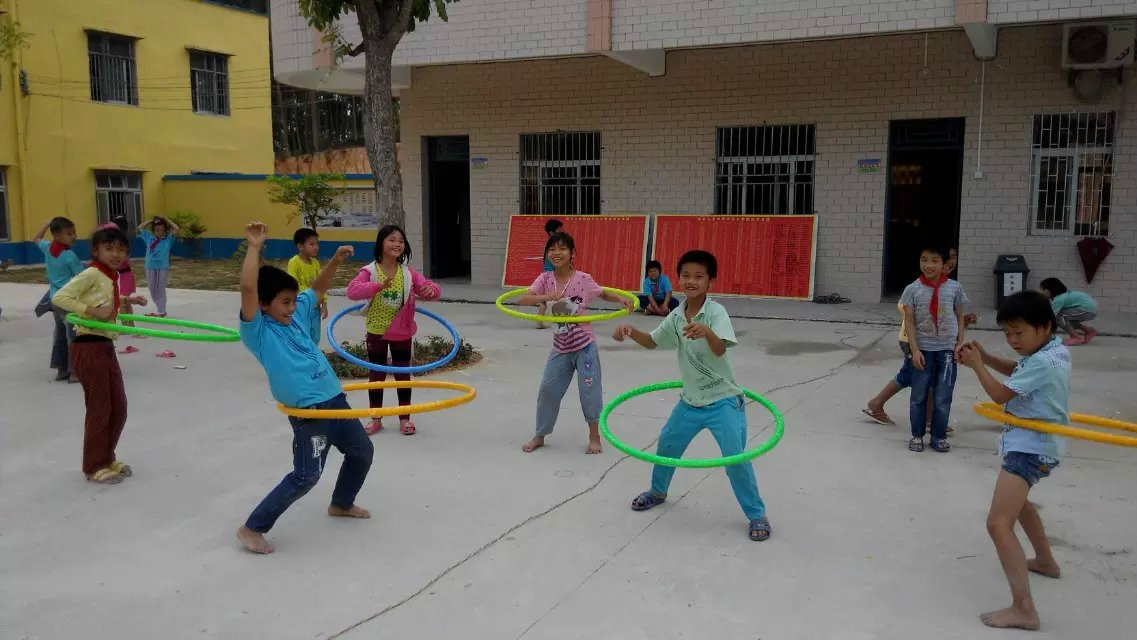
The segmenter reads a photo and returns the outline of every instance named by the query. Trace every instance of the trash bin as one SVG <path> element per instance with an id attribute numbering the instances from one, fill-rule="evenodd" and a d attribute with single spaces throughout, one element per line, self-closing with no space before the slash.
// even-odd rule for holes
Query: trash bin
<path id="1" fill-rule="evenodd" d="M 996 309 L 1001 308 L 1005 299 L 1010 296 L 1025 289 L 1027 276 L 1030 271 L 1022 255 L 1005 254 L 998 256 L 994 270 L 996 281 Z"/>

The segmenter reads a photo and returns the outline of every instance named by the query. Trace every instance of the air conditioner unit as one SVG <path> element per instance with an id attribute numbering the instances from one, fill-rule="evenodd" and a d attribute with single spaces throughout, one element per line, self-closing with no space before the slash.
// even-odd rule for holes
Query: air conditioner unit
<path id="1" fill-rule="evenodd" d="M 1062 68 L 1075 70 L 1119 68 L 1134 65 L 1134 50 L 1137 39 L 1137 20 L 1120 20 L 1118 21 L 1075 23 L 1064 25 L 1062 60 Z"/>

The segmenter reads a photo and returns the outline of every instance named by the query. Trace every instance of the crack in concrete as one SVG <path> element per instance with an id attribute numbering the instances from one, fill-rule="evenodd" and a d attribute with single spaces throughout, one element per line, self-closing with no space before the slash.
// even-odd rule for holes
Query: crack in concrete
<path id="1" fill-rule="evenodd" d="M 413 600 L 461 566 L 478 556 L 514 532 L 596 489 L 616 467 L 630 457 L 626 455 L 620 457 L 607 468 L 593 484 L 544 510 L 514 525 L 476 550 L 449 566 L 413 593 L 375 613 L 329 636 L 329 640 L 334 640 L 353 630 L 373 621 Z M 671 510 L 667 509 L 654 518 L 639 532 L 613 553 L 569 593 L 563 597 L 521 633 L 518 639 L 525 635 L 550 613 L 558 607 L 620 553 Z M 857 360 L 863 353 L 872 348 L 891 332 L 884 332 L 871 343 L 859 350 L 844 342 L 855 335 L 852 331 L 849 336 L 841 339 L 841 343 L 857 350 L 849 359 L 837 365 L 821 376 L 767 390 L 763 395 L 831 378 L 841 369 Z M 673 503 L 678 503 L 698 487 L 716 470 L 711 469 Z M 766 432 L 774 421 L 771 421 L 761 430 L 748 439 L 748 443 Z M 783 413 L 788 415 L 804 402 L 804 397 Z M 658 441 L 658 437 L 642 448 L 648 449 Z"/>

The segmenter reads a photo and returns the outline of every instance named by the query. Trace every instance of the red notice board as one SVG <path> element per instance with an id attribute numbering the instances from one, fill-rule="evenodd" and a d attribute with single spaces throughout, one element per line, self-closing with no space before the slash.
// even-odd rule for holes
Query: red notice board
<path id="1" fill-rule="evenodd" d="M 645 214 L 614 215 L 559 216 L 551 215 L 511 215 L 507 241 L 503 285 L 507 287 L 529 287 L 542 271 L 544 259 L 543 252 L 547 237 L 543 227 L 551 217 L 563 221 L 567 232 L 573 237 L 576 250 L 574 263 L 577 268 L 592 275 L 600 285 L 636 292 L 640 289 L 646 253 L 648 219 Z"/>
<path id="2" fill-rule="evenodd" d="M 704 249 L 714 253 L 718 262 L 718 276 L 711 293 L 731 295 L 801 299 L 811 299 L 813 295 L 816 228 L 816 217 L 811 215 L 785 215 L 763 216 L 661 214 L 656 217 L 653 252 L 671 278 L 674 286 L 679 287 L 675 266 L 681 255 L 687 250 Z"/>

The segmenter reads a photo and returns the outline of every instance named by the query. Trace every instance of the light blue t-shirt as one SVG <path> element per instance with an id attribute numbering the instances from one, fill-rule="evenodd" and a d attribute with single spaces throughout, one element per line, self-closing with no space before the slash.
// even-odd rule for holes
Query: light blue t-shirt
<path id="1" fill-rule="evenodd" d="M 1019 360 L 1010 376 L 1003 384 L 1017 395 L 1003 406 L 1006 412 L 1017 417 L 1068 425 L 1070 421 L 1068 405 L 1071 358 L 1069 351 L 1058 338 L 1054 338 L 1036 352 Z M 1065 453 L 1066 445 L 1063 437 L 1013 426 L 1005 425 L 999 444 L 1000 455 L 1012 451 L 1049 456 L 1058 460 Z"/>
<path id="2" fill-rule="evenodd" d="M 682 335 L 682 330 L 688 323 L 686 316 L 687 301 L 684 301 L 663 320 L 650 334 L 657 347 L 677 350 L 678 364 L 683 385 L 680 398 L 689 405 L 697 407 L 706 406 L 728 397 L 740 395 L 728 352 L 719 357 L 713 353 L 705 339 L 688 339 Z M 728 349 L 736 345 L 737 341 L 729 315 L 720 304 L 708 298 L 704 302 L 702 308 L 692 318 L 691 322 L 706 325 L 725 343 Z"/>
<path id="3" fill-rule="evenodd" d="M 77 255 L 71 248 L 61 252 L 58 257 L 53 257 L 49 252 L 51 241 L 42 238 L 37 244 L 38 248 L 43 252 L 45 259 L 46 272 L 49 280 L 49 295 L 53 296 L 61 288 L 75 276 L 82 272 L 86 267 L 82 265 Z"/>
<path id="4" fill-rule="evenodd" d="M 959 333 L 959 324 L 955 313 L 957 309 L 961 309 L 969 302 L 960 284 L 954 280 L 948 279 L 939 286 L 938 306 L 938 322 L 934 323 L 930 311 L 930 305 L 934 289 L 917 280 L 908 285 L 901 296 L 900 303 L 912 309 L 915 320 L 914 330 L 916 334 L 919 350 L 924 351 L 947 351 L 954 350 Z"/>
<path id="5" fill-rule="evenodd" d="M 341 385 L 325 356 L 312 339 L 311 328 L 318 325 L 320 312 L 317 298 L 313 290 L 309 289 L 297 295 L 296 309 L 289 325 L 280 324 L 259 310 L 255 318 L 247 322 L 240 317 L 239 331 L 242 342 L 262 365 L 267 375 L 272 395 L 277 401 L 289 407 L 304 408 L 332 399 L 342 393 Z"/>
<path id="6" fill-rule="evenodd" d="M 145 268 L 149 270 L 165 270 L 169 269 L 170 254 L 174 239 L 173 235 L 169 234 L 164 238 L 160 239 L 155 236 L 147 229 L 140 229 L 139 236 L 146 246 L 145 263 Z"/>
<path id="7" fill-rule="evenodd" d="M 671 282 L 665 274 L 661 274 L 658 280 L 654 281 L 646 276 L 643 281 L 642 290 L 644 295 L 654 298 L 662 298 L 668 293 L 673 291 Z"/>
<path id="8" fill-rule="evenodd" d="M 1098 306 L 1095 300 L 1089 294 L 1079 291 L 1067 291 L 1066 293 L 1060 294 L 1051 301 L 1052 310 L 1056 315 L 1061 311 L 1068 308 L 1078 308 L 1094 314 L 1098 313 Z"/>

